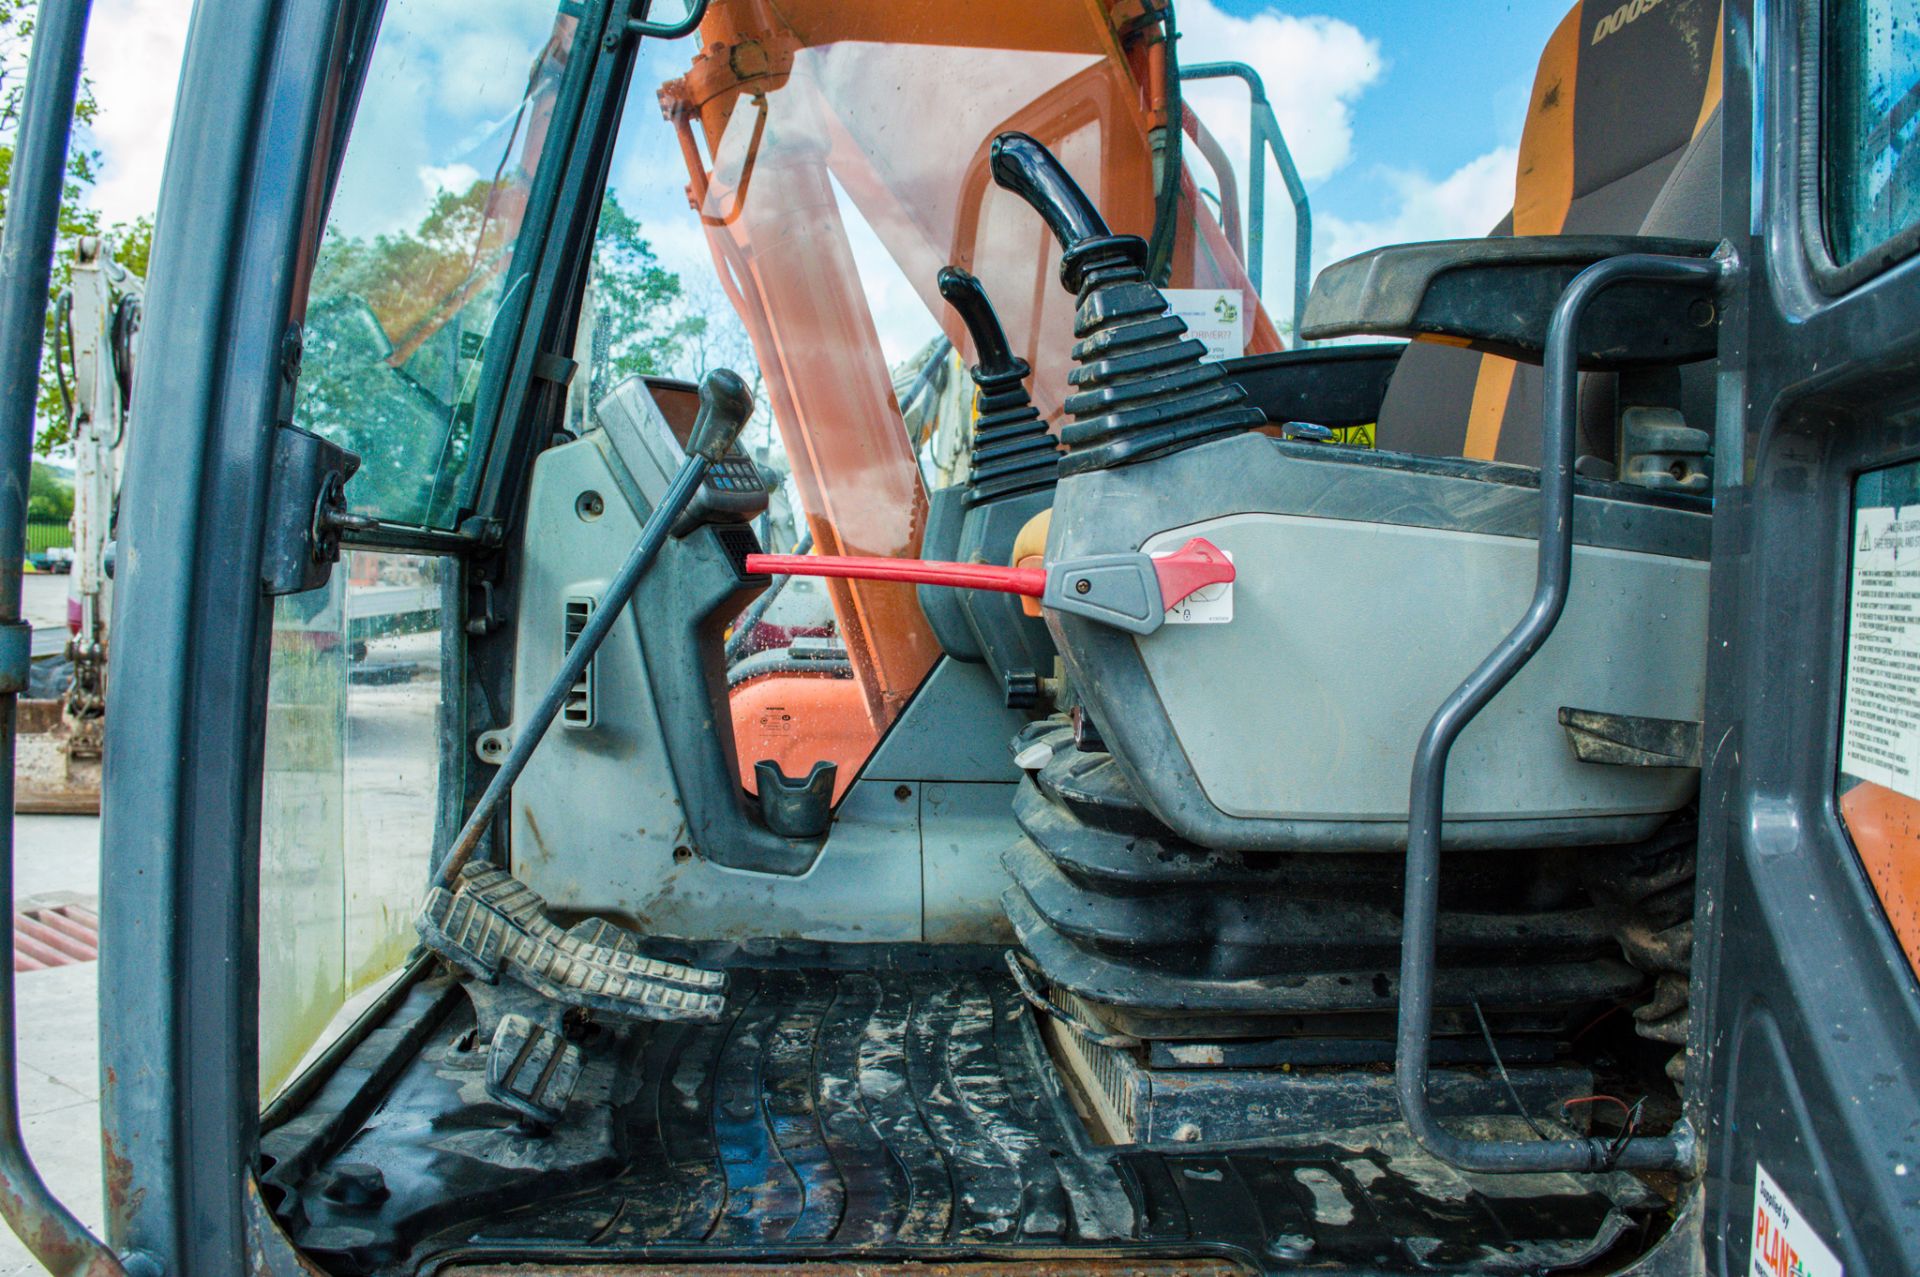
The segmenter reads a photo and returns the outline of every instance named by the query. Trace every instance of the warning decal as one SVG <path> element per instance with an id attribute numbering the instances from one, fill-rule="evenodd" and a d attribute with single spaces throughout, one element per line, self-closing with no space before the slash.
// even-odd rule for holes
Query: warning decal
<path id="1" fill-rule="evenodd" d="M 1819 1238 L 1767 1172 L 1756 1162 L 1755 1199 L 1749 1277 L 1843 1277 L 1843 1268 L 1837 1257 Z"/>
<path id="2" fill-rule="evenodd" d="M 1845 695 L 1840 764 L 1843 772 L 1884 786 L 1910 798 L 1920 799 L 1920 507 L 1867 506 L 1856 509 L 1851 573 Z"/>

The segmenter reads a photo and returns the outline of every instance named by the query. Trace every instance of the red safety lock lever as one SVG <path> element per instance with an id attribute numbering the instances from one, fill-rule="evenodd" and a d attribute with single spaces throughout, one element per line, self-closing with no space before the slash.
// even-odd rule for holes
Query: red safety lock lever
<path id="1" fill-rule="evenodd" d="M 1235 581 L 1235 567 L 1222 551 L 1203 538 L 1193 538 L 1174 553 L 1156 556 L 1141 552 L 1085 556 L 1029 568 L 881 557 L 754 554 L 745 559 L 748 573 L 882 580 L 988 590 L 1040 598 L 1043 607 L 1093 619 L 1138 634 L 1150 634 L 1161 625 L 1167 611 L 1203 587 Z"/>

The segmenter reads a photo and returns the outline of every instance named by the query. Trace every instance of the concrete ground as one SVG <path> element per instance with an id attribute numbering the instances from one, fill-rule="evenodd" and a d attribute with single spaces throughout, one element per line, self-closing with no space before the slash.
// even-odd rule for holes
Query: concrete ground
<path id="1" fill-rule="evenodd" d="M 20 1108 L 28 1150 L 54 1192 L 96 1233 L 103 1227 L 99 1107 L 97 962 L 85 962 L 16 975 Z M 62 892 L 96 897 L 99 890 L 99 822 L 97 816 L 15 816 L 14 903 Z M 33 653 L 58 652 L 65 643 L 69 576 L 31 573 L 23 578 L 23 613 L 34 628 Z M 0 1277 L 44 1272 L 12 1233 L 0 1225 Z"/>
<path id="2" fill-rule="evenodd" d="M 28 1150 L 55 1194 L 95 1232 L 103 1227 L 100 1145 L 97 994 L 97 962 L 85 962 L 16 975 L 20 1107 Z M 99 879 L 99 822 L 96 816 L 15 816 L 15 903 L 58 891 L 97 895 Z M 13 1235 L 0 1226 L 0 1277 L 43 1272 Z"/>

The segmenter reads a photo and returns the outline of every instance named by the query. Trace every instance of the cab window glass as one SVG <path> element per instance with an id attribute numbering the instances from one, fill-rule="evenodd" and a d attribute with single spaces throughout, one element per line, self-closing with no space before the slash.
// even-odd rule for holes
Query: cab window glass
<path id="1" fill-rule="evenodd" d="M 1910 145 L 1920 130 L 1920 19 L 1904 0 L 1850 0 L 1828 6 L 1825 46 L 1825 180 L 1829 249 L 1838 264 L 1851 263 L 1920 221 L 1920 149 Z"/>
<path id="2" fill-rule="evenodd" d="M 354 450 L 363 462 L 346 493 L 355 511 L 409 524 L 451 527 L 467 499 L 486 440 L 476 437 L 476 417 L 496 319 L 527 286 L 531 265 L 517 251 L 525 210 L 578 25 L 547 0 L 490 5 L 468 10 L 450 37 L 445 6 L 426 0 L 393 0 L 375 47 L 310 287 L 296 423 Z"/>

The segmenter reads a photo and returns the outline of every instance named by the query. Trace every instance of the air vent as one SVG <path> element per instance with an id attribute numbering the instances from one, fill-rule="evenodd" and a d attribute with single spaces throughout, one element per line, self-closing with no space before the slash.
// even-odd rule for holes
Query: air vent
<path id="1" fill-rule="evenodd" d="M 715 525 L 714 530 L 719 546 L 726 555 L 737 576 L 743 580 L 758 580 L 764 578 L 748 574 L 745 566 L 747 556 L 761 552 L 758 540 L 750 525 L 736 524 L 732 525 Z"/>
<path id="2" fill-rule="evenodd" d="M 589 730 L 595 725 L 594 684 L 594 663 L 591 659 L 568 691 L 560 712 L 560 721 L 563 727 L 574 730 Z M 585 628 L 596 604 L 595 598 L 576 595 L 565 600 L 563 618 L 563 657 L 571 652 L 575 643 Z"/>

